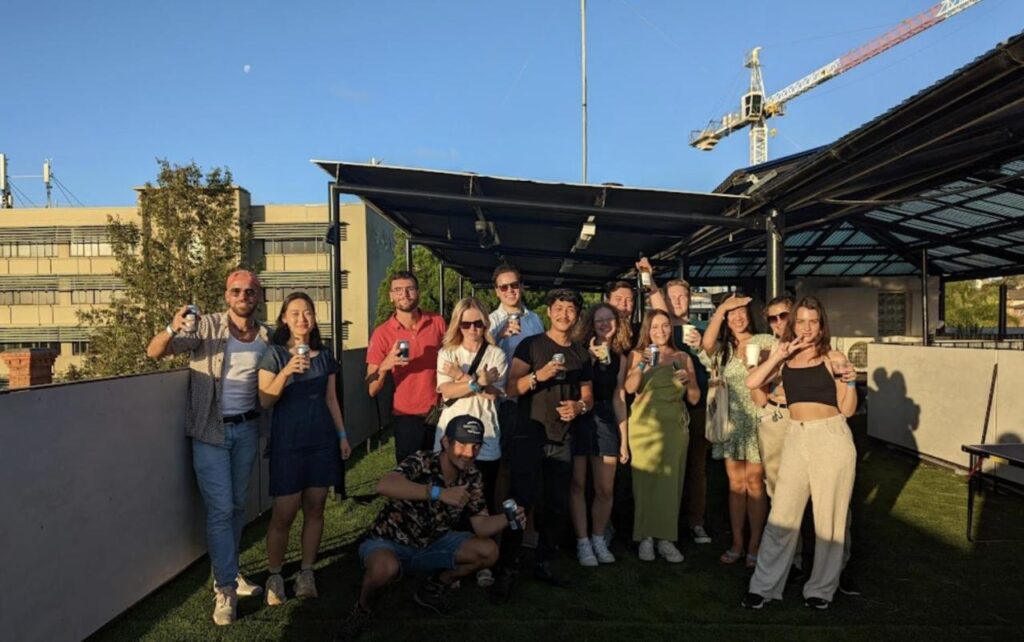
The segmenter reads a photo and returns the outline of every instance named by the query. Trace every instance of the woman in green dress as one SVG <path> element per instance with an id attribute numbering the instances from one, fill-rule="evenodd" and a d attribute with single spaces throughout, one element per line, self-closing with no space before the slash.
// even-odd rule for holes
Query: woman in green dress
<path id="1" fill-rule="evenodd" d="M 636 348 L 632 353 L 624 385 L 626 392 L 636 395 L 629 416 L 629 441 L 632 465 L 632 481 L 635 506 L 633 537 L 639 544 L 639 558 L 644 561 L 654 561 L 656 552 L 670 562 L 683 562 L 683 556 L 674 544 L 678 537 L 678 522 L 689 437 L 688 431 L 689 417 L 684 398 L 690 403 L 696 403 L 701 398 L 693 364 L 688 354 L 678 349 L 673 342 L 671 318 L 665 311 L 653 310 L 645 319 L 640 331 Z M 658 360 L 653 359 L 651 346 L 657 346 Z"/>
<path id="2" fill-rule="evenodd" d="M 759 411 L 746 385 L 748 370 L 745 359 L 747 345 L 758 345 L 763 352 L 770 350 L 776 342 L 772 335 L 756 334 L 749 297 L 733 295 L 722 301 L 713 314 L 703 337 L 703 348 L 699 359 L 710 371 L 719 371 L 728 389 L 728 419 L 735 427 L 727 441 L 712 445 L 712 458 L 724 460 L 729 483 L 729 512 L 733 544 L 719 558 L 723 563 L 731 564 L 743 557 L 745 527 L 749 521 L 750 537 L 746 550 L 746 566 L 754 569 L 767 514 L 767 497 L 765 492 L 764 471 L 760 455 L 757 431 Z"/>

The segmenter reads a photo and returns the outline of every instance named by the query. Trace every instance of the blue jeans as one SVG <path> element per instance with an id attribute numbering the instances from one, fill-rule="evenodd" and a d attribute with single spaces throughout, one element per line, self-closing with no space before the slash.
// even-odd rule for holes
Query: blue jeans
<path id="1" fill-rule="evenodd" d="M 193 463 L 200 491 L 207 509 L 207 544 L 216 586 L 237 588 L 238 560 L 241 533 L 246 521 L 246 510 L 249 482 L 259 445 L 258 418 L 244 422 L 225 426 L 225 438 L 223 444 L 217 445 L 193 440 Z"/>

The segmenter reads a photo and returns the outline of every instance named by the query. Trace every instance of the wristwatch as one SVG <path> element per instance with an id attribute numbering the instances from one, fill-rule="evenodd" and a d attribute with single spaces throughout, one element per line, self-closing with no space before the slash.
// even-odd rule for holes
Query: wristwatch
<path id="1" fill-rule="evenodd" d="M 165 329 L 168 334 L 173 337 L 176 334 L 171 324 L 168 324 Z"/>
<path id="2" fill-rule="evenodd" d="M 475 393 L 480 393 L 483 389 L 478 382 L 475 374 L 470 380 L 468 384 L 470 390 Z"/>
<path id="3" fill-rule="evenodd" d="M 581 399 L 580 402 L 581 407 L 580 414 L 584 414 L 588 411 L 588 407 L 585 401 Z"/>

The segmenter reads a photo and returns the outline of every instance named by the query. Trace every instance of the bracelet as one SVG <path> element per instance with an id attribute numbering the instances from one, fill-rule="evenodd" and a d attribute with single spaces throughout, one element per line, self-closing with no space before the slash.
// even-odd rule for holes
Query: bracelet
<path id="1" fill-rule="evenodd" d="M 581 409 L 579 414 L 584 414 L 589 410 L 585 401 L 581 399 L 580 401 Z"/>
<path id="2" fill-rule="evenodd" d="M 341 430 L 336 432 L 339 439 L 340 440 L 346 439 L 347 435 L 346 431 L 345 430 Z"/>
<path id="3" fill-rule="evenodd" d="M 529 374 L 529 386 L 530 390 L 535 390 L 538 383 L 538 379 L 535 371 Z"/>
<path id="4" fill-rule="evenodd" d="M 845 384 L 850 388 L 855 388 L 856 386 L 856 381 L 849 381 Z"/>
<path id="5" fill-rule="evenodd" d="M 470 380 L 468 385 L 470 390 L 475 393 L 480 393 L 483 389 L 477 381 L 476 378 Z"/>
<path id="6" fill-rule="evenodd" d="M 173 337 L 175 334 L 175 332 L 171 324 L 168 324 L 165 329 L 168 334 Z"/>
<path id="7" fill-rule="evenodd" d="M 644 361 L 640 361 L 637 366 L 638 369 L 642 372 L 646 369 L 647 365 L 648 364 Z"/>
<path id="8" fill-rule="evenodd" d="M 437 501 L 440 497 L 442 489 L 438 486 L 434 485 L 430 487 L 429 500 L 433 502 Z"/>

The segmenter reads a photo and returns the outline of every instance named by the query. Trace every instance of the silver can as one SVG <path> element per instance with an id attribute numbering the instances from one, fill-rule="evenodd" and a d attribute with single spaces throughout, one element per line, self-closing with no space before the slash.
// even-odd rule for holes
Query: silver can
<path id="1" fill-rule="evenodd" d="M 651 344 L 648 348 L 650 355 L 650 366 L 655 367 L 658 365 L 660 356 L 660 351 L 659 347 L 655 344 Z"/>
<path id="2" fill-rule="evenodd" d="M 400 340 L 398 343 L 399 357 L 403 359 L 409 359 L 410 351 L 410 345 L 408 341 L 404 340 Z"/>
<path id="3" fill-rule="evenodd" d="M 308 357 L 310 351 L 310 347 L 306 344 L 300 344 L 296 346 L 296 354 L 301 357 Z"/>
<path id="4" fill-rule="evenodd" d="M 562 353 L 556 353 L 552 355 L 552 361 L 563 366 L 564 366 L 566 362 L 565 355 Z M 558 380 L 565 380 L 565 372 L 566 371 L 562 370 L 557 373 L 555 378 Z"/>
<path id="5" fill-rule="evenodd" d="M 519 327 L 521 315 L 517 313 L 509 314 L 508 321 L 509 324 L 515 323 Z M 515 335 L 519 334 L 519 329 L 514 332 Z"/>
<path id="6" fill-rule="evenodd" d="M 519 530 L 520 528 L 517 517 L 517 503 L 511 498 L 502 502 L 502 508 L 508 520 L 510 530 Z"/>
<path id="7" fill-rule="evenodd" d="M 186 308 L 185 314 L 183 319 L 184 321 L 182 331 L 186 333 L 193 333 L 197 331 L 200 313 L 199 307 L 193 304 L 189 304 Z"/>

